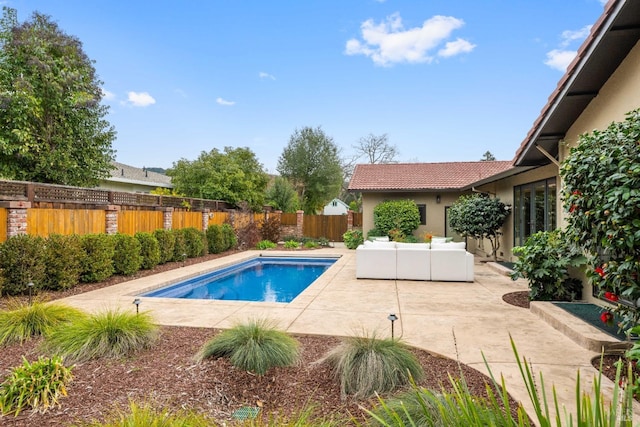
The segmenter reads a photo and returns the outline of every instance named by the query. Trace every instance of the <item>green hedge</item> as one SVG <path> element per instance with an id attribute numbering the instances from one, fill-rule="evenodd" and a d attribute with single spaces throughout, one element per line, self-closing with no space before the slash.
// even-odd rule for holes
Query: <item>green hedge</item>
<path id="1" fill-rule="evenodd" d="M 82 261 L 82 272 L 80 278 L 81 282 L 97 282 L 102 281 L 112 276 L 114 272 L 113 261 L 115 250 L 115 245 L 116 241 L 105 234 L 88 234 L 81 237 L 82 245 L 86 255 Z"/>
<path id="2" fill-rule="evenodd" d="M 161 254 L 159 242 L 152 233 L 144 232 L 137 232 L 134 237 L 140 242 L 140 253 L 142 257 L 141 269 L 150 269 L 159 264 L 161 259 Z"/>
<path id="3" fill-rule="evenodd" d="M 33 282 L 35 290 L 43 288 L 46 276 L 45 261 L 46 256 L 45 252 L 44 239 L 36 236 L 22 235 L 18 235 L 9 238 L 0 248 L 0 266 L 4 279 L 3 292 L 9 295 L 25 294 L 28 289 L 27 283 Z"/>
<path id="4" fill-rule="evenodd" d="M 121 275 L 132 275 L 140 270 L 143 260 L 141 253 L 141 244 L 135 237 L 125 234 L 115 234 L 110 237 L 115 241 L 115 251 L 112 259 L 114 272 Z"/>
<path id="5" fill-rule="evenodd" d="M 45 262 L 46 274 L 45 281 L 43 287 L 50 290 L 60 290 L 72 288 L 79 284 L 82 271 L 83 260 L 86 255 L 83 249 L 81 237 L 78 235 L 64 235 L 52 234 L 46 240 Z"/>
<path id="6" fill-rule="evenodd" d="M 172 261 L 174 257 L 174 251 L 176 239 L 175 234 L 170 230 L 158 229 L 153 232 L 154 236 L 158 242 L 159 246 L 160 254 L 160 263 L 163 264 Z"/>

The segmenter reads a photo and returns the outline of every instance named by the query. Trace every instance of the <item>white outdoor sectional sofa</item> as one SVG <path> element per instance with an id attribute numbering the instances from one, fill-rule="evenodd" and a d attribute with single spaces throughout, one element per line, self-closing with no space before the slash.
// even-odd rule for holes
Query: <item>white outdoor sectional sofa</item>
<path id="1" fill-rule="evenodd" d="M 408 243 L 377 241 L 367 241 L 356 249 L 356 279 L 378 279 L 474 282 L 474 258 L 472 254 L 466 251 L 464 242 L 456 242 L 432 241 L 432 243 Z"/>

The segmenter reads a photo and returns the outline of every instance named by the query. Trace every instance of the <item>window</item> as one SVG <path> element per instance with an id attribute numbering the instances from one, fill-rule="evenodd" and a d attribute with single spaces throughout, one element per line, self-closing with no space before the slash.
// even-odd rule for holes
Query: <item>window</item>
<path id="1" fill-rule="evenodd" d="M 417 204 L 418 210 L 419 210 L 420 220 L 420 225 L 426 225 L 426 204 Z"/>
<path id="2" fill-rule="evenodd" d="M 529 236 L 539 231 L 550 231 L 556 228 L 556 205 L 557 195 L 555 177 L 545 180 L 514 187 L 514 205 L 513 209 L 514 219 L 514 246 L 522 246 Z"/>

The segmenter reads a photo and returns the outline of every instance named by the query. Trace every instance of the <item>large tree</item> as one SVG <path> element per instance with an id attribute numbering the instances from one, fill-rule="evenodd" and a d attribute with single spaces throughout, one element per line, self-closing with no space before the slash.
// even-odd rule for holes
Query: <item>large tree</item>
<path id="1" fill-rule="evenodd" d="M 22 180 L 82 186 L 95 186 L 101 178 L 109 176 L 114 153 L 111 146 L 116 134 L 113 128 L 105 119 L 109 107 L 101 105 L 102 89 L 92 62 L 83 51 L 81 42 L 77 38 L 67 35 L 48 16 L 35 12 L 29 21 L 18 24 L 16 10 L 4 7 L 0 24 L 0 128 L 0 176 L 6 179 Z"/>
<path id="2" fill-rule="evenodd" d="M 298 196 L 294 187 L 287 179 L 277 176 L 272 183 L 267 189 L 266 194 L 266 201 L 275 209 L 288 213 L 295 212 L 298 208 Z"/>
<path id="3" fill-rule="evenodd" d="M 172 182 L 176 191 L 190 197 L 221 200 L 234 204 L 246 202 L 252 210 L 257 211 L 263 207 L 265 190 L 268 182 L 268 176 L 252 151 L 248 148 L 239 148 L 225 147 L 223 152 L 213 148 L 210 152 L 202 152 L 196 160 L 192 161 L 182 159 L 173 163 L 173 167 L 167 170 L 167 175 L 172 176 Z"/>
<path id="4" fill-rule="evenodd" d="M 331 137 L 327 136 L 320 127 L 315 128 L 305 127 L 294 132 L 278 161 L 277 170 L 282 176 L 292 182 L 297 191 L 305 213 L 314 214 L 328 202 L 339 194 L 343 179 L 343 175 L 338 148 Z"/>

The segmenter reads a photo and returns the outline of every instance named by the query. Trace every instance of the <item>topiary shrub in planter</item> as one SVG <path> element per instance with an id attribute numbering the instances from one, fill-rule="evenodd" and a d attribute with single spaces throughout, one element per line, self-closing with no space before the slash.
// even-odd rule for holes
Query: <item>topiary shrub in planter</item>
<path id="1" fill-rule="evenodd" d="M 545 232 L 539 232 L 532 235 L 527 239 L 524 246 L 514 247 L 513 252 L 518 258 L 513 267 L 513 272 L 511 276 L 513 280 L 522 277 L 527 279 L 529 283 L 529 299 L 536 301 L 571 301 L 581 298 L 582 284 L 580 280 L 569 277 L 569 267 L 577 267 L 585 264 L 586 260 L 566 239 L 565 235 L 559 230 Z"/>
<path id="2" fill-rule="evenodd" d="M 390 230 L 398 230 L 395 232 L 406 236 L 410 235 L 417 229 L 420 224 L 420 216 L 418 208 L 416 204 L 413 200 L 390 200 L 378 204 L 374 208 L 373 212 L 375 228 L 384 236 L 389 235 Z"/>
<path id="3" fill-rule="evenodd" d="M 17 295 L 26 293 L 28 289 L 27 284 L 31 282 L 34 284 L 34 290 L 43 289 L 46 275 L 44 239 L 40 237 L 25 235 L 18 235 L 9 238 L 4 243 L 0 245 L 0 267 L 4 279 L 3 288 L 3 292 L 9 295 Z"/>
<path id="4" fill-rule="evenodd" d="M 355 249 L 364 242 L 362 231 L 357 229 L 351 230 L 346 231 L 343 235 L 343 239 L 345 246 L 349 249 Z"/>

